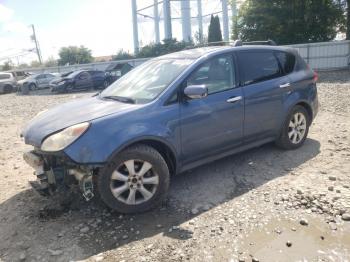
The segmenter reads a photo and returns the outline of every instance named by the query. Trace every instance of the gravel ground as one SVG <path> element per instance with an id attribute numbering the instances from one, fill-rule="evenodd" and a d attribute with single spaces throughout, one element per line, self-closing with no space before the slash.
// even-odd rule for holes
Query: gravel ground
<path id="1" fill-rule="evenodd" d="M 35 92 L 29 96 L 1 95 L 0 100 L 0 261 L 186 261 L 350 261 L 350 131 L 350 71 L 320 73 L 319 96 L 321 106 L 319 114 L 311 127 L 309 137 L 303 147 L 294 151 L 283 151 L 270 144 L 214 162 L 172 178 L 169 197 L 163 206 L 153 211 L 137 215 L 121 215 L 108 210 L 96 200 L 86 203 L 78 198 L 68 206 L 57 198 L 49 199 L 37 195 L 28 185 L 28 180 L 34 180 L 33 171 L 22 159 L 22 152 L 30 148 L 24 144 L 19 137 L 22 126 L 37 113 L 54 105 L 90 94 L 82 93 L 62 95 L 51 95 L 46 91 Z"/>

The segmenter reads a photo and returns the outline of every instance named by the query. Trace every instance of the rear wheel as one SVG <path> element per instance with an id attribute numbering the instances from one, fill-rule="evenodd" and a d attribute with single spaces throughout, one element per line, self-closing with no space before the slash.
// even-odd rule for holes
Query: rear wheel
<path id="1" fill-rule="evenodd" d="M 276 142 L 279 147 L 286 149 L 294 149 L 298 148 L 303 145 L 307 137 L 310 123 L 310 117 L 308 113 L 304 107 L 297 105 L 291 111 L 288 115 L 285 122 L 283 127 L 279 138 Z"/>
<path id="2" fill-rule="evenodd" d="M 120 153 L 108 164 L 101 171 L 97 179 L 97 189 L 102 200 L 111 208 L 122 213 L 133 213 L 142 212 L 156 207 L 165 197 L 168 190 L 170 177 L 168 167 L 165 161 L 158 151 L 151 147 L 144 145 L 136 145 L 125 150 Z"/>
<path id="3" fill-rule="evenodd" d="M 11 85 L 7 85 L 5 86 L 4 87 L 4 93 L 11 93 L 13 91 L 13 87 Z"/>

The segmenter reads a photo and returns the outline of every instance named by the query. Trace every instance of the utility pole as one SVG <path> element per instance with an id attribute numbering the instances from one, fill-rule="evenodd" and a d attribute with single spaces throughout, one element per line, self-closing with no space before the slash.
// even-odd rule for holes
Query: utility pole
<path id="1" fill-rule="evenodd" d="M 225 42 L 229 41 L 229 28 L 228 11 L 228 4 L 227 0 L 221 0 L 222 6 L 223 25 L 223 32 L 224 40 Z"/>
<path id="2" fill-rule="evenodd" d="M 192 36 L 191 33 L 191 16 L 190 1 L 188 0 L 182 0 L 181 3 L 181 9 L 182 27 L 182 31 L 183 41 L 189 42 L 190 41 Z"/>
<path id="3" fill-rule="evenodd" d="M 198 18 L 197 16 L 198 22 L 198 24 L 199 40 L 202 45 L 203 39 L 203 24 L 202 9 L 202 5 L 201 0 L 197 0 Z"/>
<path id="4" fill-rule="evenodd" d="M 137 5 L 136 0 L 132 0 L 132 14 L 133 28 L 133 32 L 134 50 L 134 54 L 138 54 L 139 50 L 139 46 L 138 31 L 137 13 Z"/>
<path id="5" fill-rule="evenodd" d="M 158 5 L 158 0 L 154 0 L 154 10 L 153 8 L 154 16 L 154 25 L 155 35 L 155 39 L 156 43 L 160 43 L 160 39 L 159 22 Z"/>
<path id="6" fill-rule="evenodd" d="M 32 39 L 35 43 L 36 47 L 36 51 L 40 65 L 42 64 L 42 60 L 40 50 L 38 41 L 36 35 L 34 26 L 33 24 L 31 25 L 33 34 L 32 37 Z"/>
<path id="7" fill-rule="evenodd" d="M 163 0 L 163 4 L 164 22 L 164 27 L 165 39 L 172 39 L 172 30 L 171 15 L 170 0 Z"/>

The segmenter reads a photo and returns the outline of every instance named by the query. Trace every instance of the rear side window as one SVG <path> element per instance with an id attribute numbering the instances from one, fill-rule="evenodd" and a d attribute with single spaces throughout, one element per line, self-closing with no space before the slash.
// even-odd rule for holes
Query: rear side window
<path id="1" fill-rule="evenodd" d="M 243 84 L 247 85 L 276 78 L 282 76 L 281 71 L 277 60 L 273 52 L 267 51 L 250 51 L 248 52 L 238 52 L 238 56 L 240 68 L 243 74 Z"/>
<path id="2" fill-rule="evenodd" d="M 294 55 L 290 53 L 284 52 L 276 52 L 276 55 L 284 72 L 286 75 L 291 73 L 292 72 L 293 72 L 295 66 L 295 62 L 296 60 Z"/>
<path id="3" fill-rule="evenodd" d="M 0 80 L 9 79 L 10 79 L 10 75 L 8 74 L 0 74 Z"/>

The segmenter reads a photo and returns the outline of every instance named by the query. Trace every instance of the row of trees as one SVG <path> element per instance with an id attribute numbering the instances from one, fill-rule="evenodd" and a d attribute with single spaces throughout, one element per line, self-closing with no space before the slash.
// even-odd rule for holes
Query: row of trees
<path id="1" fill-rule="evenodd" d="M 238 18 L 233 21 L 234 25 L 232 34 L 234 39 L 241 39 L 245 41 L 251 41 L 269 39 L 273 39 L 279 44 L 292 44 L 312 42 L 330 41 L 334 39 L 338 33 L 347 33 L 347 39 L 350 39 L 350 19 L 349 14 L 350 0 L 246 0 L 240 7 Z"/>

